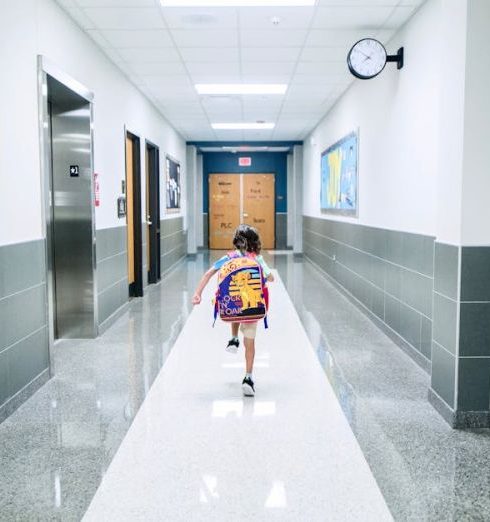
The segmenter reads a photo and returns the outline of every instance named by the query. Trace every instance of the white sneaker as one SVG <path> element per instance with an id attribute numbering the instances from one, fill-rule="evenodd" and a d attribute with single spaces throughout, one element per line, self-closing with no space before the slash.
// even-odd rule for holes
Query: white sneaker
<path id="1" fill-rule="evenodd" d="M 237 339 L 232 338 L 228 343 L 228 344 L 225 349 L 226 351 L 230 353 L 235 354 L 238 352 L 240 341 Z"/>
<path id="2" fill-rule="evenodd" d="M 245 396 L 249 396 L 253 397 L 255 394 L 254 383 L 252 379 L 247 377 L 245 377 L 242 382 L 242 389 Z"/>

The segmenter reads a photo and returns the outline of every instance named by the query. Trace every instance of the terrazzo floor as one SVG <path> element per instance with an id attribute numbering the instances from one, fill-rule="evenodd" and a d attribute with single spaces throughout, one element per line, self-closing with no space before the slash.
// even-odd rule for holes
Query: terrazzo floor
<path id="1" fill-rule="evenodd" d="M 80 520 L 86 511 L 123 438 L 189 316 L 191 293 L 199 276 L 210 261 L 210 255 L 205 253 L 180 265 L 158 285 L 151 287 L 143 299 L 131 301 L 129 312 L 97 340 L 59 342 L 55 350 L 55 377 L 0 426 L 0 520 Z M 490 520 L 490 430 L 457 431 L 450 429 L 427 401 L 429 376 L 348 301 L 309 263 L 284 253 L 267 257 L 279 272 L 320 363 L 326 374 L 388 506 L 395 520 L 471 521 Z"/>

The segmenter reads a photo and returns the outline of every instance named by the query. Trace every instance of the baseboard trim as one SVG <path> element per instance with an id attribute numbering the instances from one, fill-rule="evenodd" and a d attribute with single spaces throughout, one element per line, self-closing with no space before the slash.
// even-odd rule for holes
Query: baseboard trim
<path id="1" fill-rule="evenodd" d="M 428 391 L 428 401 L 447 423 L 453 428 L 455 427 L 455 412 L 434 390 L 430 389 Z"/>
<path id="2" fill-rule="evenodd" d="M 36 392 L 45 384 L 50 380 L 50 372 L 48 367 L 36 377 L 28 384 L 2 405 L 0 407 L 0 424 L 11 415 Z"/>
<path id="3" fill-rule="evenodd" d="M 422 354 L 400 336 L 372 312 L 361 302 L 341 285 L 331 276 L 326 272 L 306 255 L 303 257 L 324 277 L 335 286 L 336 289 L 343 295 L 363 313 L 400 348 L 421 368 L 427 373 L 430 374 L 431 370 L 431 362 Z"/>
<path id="4" fill-rule="evenodd" d="M 129 310 L 130 303 L 128 301 L 125 303 L 99 325 L 99 336 L 103 334 L 125 313 Z"/>

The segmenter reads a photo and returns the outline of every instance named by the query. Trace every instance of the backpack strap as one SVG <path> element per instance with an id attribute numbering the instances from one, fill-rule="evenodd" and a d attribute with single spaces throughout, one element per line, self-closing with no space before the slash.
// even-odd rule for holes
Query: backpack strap
<path id="1" fill-rule="evenodd" d="M 264 318 L 264 325 L 265 329 L 268 329 L 268 325 L 267 314 Z"/>
<path id="2" fill-rule="evenodd" d="M 214 328 L 217 319 L 218 313 L 218 299 L 219 289 L 218 289 L 215 295 L 214 304 L 214 318 L 212 326 Z"/>

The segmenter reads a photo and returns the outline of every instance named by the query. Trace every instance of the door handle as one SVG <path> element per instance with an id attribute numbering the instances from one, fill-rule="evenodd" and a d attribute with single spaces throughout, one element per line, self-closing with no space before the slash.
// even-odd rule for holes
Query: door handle
<path id="1" fill-rule="evenodd" d="M 148 226 L 151 226 L 152 224 L 152 222 L 151 221 L 147 221 Z"/>
<path id="2" fill-rule="evenodd" d="M 249 216 L 248 213 L 243 213 L 243 216 L 244 218 Z"/>

